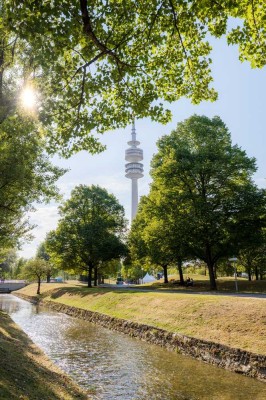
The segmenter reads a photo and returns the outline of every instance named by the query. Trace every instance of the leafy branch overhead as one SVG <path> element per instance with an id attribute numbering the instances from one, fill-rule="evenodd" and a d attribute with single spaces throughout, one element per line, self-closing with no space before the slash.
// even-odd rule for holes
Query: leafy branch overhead
<path id="1" fill-rule="evenodd" d="M 166 123 L 171 117 L 170 112 L 163 106 L 163 101 L 172 102 L 187 96 L 194 104 L 204 100 L 214 101 L 218 96 L 212 86 L 209 36 L 220 37 L 226 34 L 228 43 L 238 45 L 241 62 L 246 60 L 254 67 L 264 67 L 266 59 L 266 11 L 264 0 L 217 0 L 191 1 L 169 0 L 146 0 L 72 1 L 68 0 L 38 1 L 1 0 L 0 4 L 1 32 L 1 52 L 10 61 L 0 64 L 6 71 L 6 75 L 2 75 L 3 82 L 8 80 L 9 70 L 18 66 L 25 71 L 23 79 L 32 82 L 39 91 L 41 99 L 39 111 L 41 121 L 49 137 L 50 151 L 61 150 L 65 155 L 84 148 L 94 153 L 103 149 L 96 135 L 113 128 L 126 126 L 133 112 L 138 118 L 150 116 L 154 120 Z M 235 19 L 237 27 L 228 30 L 228 20 Z"/>

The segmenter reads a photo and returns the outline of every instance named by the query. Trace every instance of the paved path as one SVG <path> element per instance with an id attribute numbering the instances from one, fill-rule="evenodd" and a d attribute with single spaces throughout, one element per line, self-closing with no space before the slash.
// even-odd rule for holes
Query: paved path
<path id="1" fill-rule="evenodd" d="M 139 286 L 117 285 L 107 284 L 102 284 L 104 285 L 99 285 L 100 287 L 107 288 L 111 288 L 117 290 L 129 290 L 141 292 L 164 293 L 173 293 L 177 294 L 180 293 L 190 295 L 197 294 L 201 295 L 224 296 L 230 296 L 248 298 L 266 299 L 266 293 L 247 293 L 225 292 L 206 292 L 186 290 L 181 290 L 155 289 L 146 289 L 142 288 Z"/>

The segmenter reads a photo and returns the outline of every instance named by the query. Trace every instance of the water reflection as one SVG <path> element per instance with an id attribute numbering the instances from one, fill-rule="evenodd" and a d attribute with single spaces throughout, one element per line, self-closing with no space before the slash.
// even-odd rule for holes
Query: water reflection
<path id="1" fill-rule="evenodd" d="M 258 400 L 266 398 L 266 384 L 225 371 L 146 343 L 83 321 L 69 317 L 63 314 L 55 313 L 43 308 L 38 309 L 27 302 L 10 295 L 0 295 L 0 307 L 11 315 L 14 321 L 20 325 L 24 330 L 49 356 L 57 364 L 76 380 L 83 387 L 96 389 L 95 399 L 108 400 L 118 399 L 127 400 L 233 400 L 249 399 Z"/>

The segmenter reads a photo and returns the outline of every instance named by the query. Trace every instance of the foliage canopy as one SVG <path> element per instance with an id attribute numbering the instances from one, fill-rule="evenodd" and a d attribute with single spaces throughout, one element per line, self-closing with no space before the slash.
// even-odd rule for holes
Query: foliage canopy
<path id="1" fill-rule="evenodd" d="M 211 62 L 209 36 L 219 38 L 226 34 L 228 43 L 238 45 L 240 61 L 249 61 L 252 67 L 264 67 L 266 60 L 266 12 L 264 0 L 226 0 L 222 1 L 204 0 L 141 0 L 80 1 L 60 0 L 40 1 L 0 0 L 0 53 L 0 67 L 1 83 L 10 88 L 10 81 L 17 73 L 21 79 L 16 85 L 17 90 L 24 85 L 33 86 L 39 93 L 40 100 L 39 111 L 40 120 L 48 133 L 50 151 L 60 151 L 66 155 L 81 149 L 97 152 L 103 149 L 96 133 L 127 125 L 134 113 L 137 118 L 149 117 L 163 123 L 172 117 L 161 101 L 173 102 L 184 96 L 196 104 L 203 100 L 216 100 L 217 94 L 211 85 L 212 79 L 210 67 Z M 237 27 L 230 28 L 229 23 L 234 18 Z"/>
<path id="2" fill-rule="evenodd" d="M 46 241 L 48 252 L 52 255 L 52 259 L 57 259 L 57 263 L 61 265 L 62 269 L 74 269 L 76 272 L 87 271 L 88 275 L 88 285 L 91 285 L 92 274 L 93 270 L 96 283 L 98 270 L 108 267 L 108 261 L 118 259 L 126 253 L 126 247 L 124 243 L 124 238 L 126 223 L 124 216 L 124 210 L 115 197 L 103 189 L 98 186 L 91 186 L 79 185 L 72 191 L 70 199 L 66 201 L 60 209 L 60 218 L 57 229 L 49 234 Z"/>
<path id="3" fill-rule="evenodd" d="M 151 174 L 153 178 L 151 194 L 157 195 L 157 202 L 152 203 L 153 213 L 161 222 L 166 220 L 165 213 L 172 226 L 177 226 L 173 231 L 176 236 L 176 251 L 178 256 L 185 255 L 201 259 L 208 265 L 211 289 L 216 289 L 214 270 L 215 265 L 220 258 L 231 256 L 247 246 L 251 236 L 256 232 L 258 237 L 265 225 L 266 205 L 265 191 L 256 187 L 252 180 L 252 174 L 256 171 L 255 159 L 247 157 L 246 153 L 237 146 L 231 144 L 230 133 L 219 117 L 210 118 L 194 115 L 177 126 L 176 130 L 169 135 L 161 138 L 158 142 L 158 153 L 153 157 Z"/>

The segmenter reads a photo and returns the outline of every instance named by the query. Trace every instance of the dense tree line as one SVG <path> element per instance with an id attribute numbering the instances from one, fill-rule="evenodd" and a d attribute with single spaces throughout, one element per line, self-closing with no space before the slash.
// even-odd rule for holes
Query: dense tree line
<path id="1" fill-rule="evenodd" d="M 210 118 L 195 115 L 177 125 L 176 130 L 158 140 L 158 153 L 153 157 L 151 173 L 153 180 L 149 195 L 142 198 L 136 218 L 133 222 L 129 240 L 133 259 L 151 262 L 161 266 L 164 270 L 165 282 L 167 282 L 167 266 L 176 264 L 180 274 L 180 282 L 183 283 L 182 268 L 182 260 L 199 259 L 205 262 L 208 268 L 211 289 L 216 290 L 215 270 L 220 260 L 237 255 L 243 260 L 250 250 L 254 259 L 257 253 L 261 254 L 265 244 L 266 203 L 265 190 L 257 187 L 252 180 L 252 175 L 256 169 L 255 161 L 236 145 L 232 145 L 229 131 L 219 117 Z"/>

